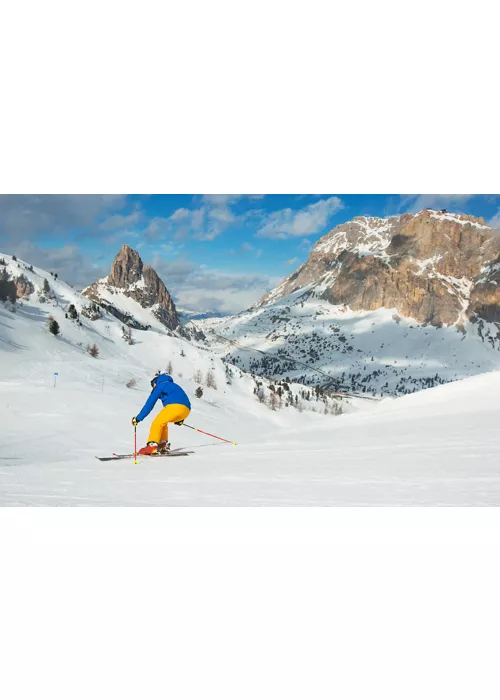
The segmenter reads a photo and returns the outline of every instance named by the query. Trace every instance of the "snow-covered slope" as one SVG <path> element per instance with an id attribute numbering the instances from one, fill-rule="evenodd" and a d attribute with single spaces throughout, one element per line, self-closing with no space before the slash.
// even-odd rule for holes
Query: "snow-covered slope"
<path id="1" fill-rule="evenodd" d="M 198 321 L 208 339 L 221 355 L 245 370 L 275 378 L 288 377 L 301 382 L 374 395 L 399 395 L 495 369 L 500 368 L 500 344 L 496 324 L 464 322 L 461 326 L 441 327 L 425 326 L 412 319 L 401 317 L 394 308 L 355 312 L 344 306 L 333 305 L 318 298 L 306 287 L 273 304 L 249 310 L 229 319 Z"/>
<path id="2" fill-rule="evenodd" d="M 173 427 L 171 436 L 176 447 L 186 447 L 195 451 L 188 457 L 147 460 L 99 463 L 93 454 L 108 453 L 111 443 L 116 451 L 131 450 L 130 415 L 143 397 L 116 383 L 101 392 L 97 381 L 92 383 L 74 379 L 74 386 L 56 388 L 15 381 L 2 382 L 0 469 L 0 504 L 7 505 L 246 505 L 500 505 L 500 443 L 497 436 L 500 417 L 500 372 L 479 376 L 398 399 L 388 399 L 371 405 L 372 411 L 320 419 L 309 413 L 293 424 L 280 413 L 268 412 L 269 422 L 255 403 L 250 412 L 242 397 L 239 411 L 234 400 L 229 404 L 223 395 L 195 407 L 192 422 L 212 431 L 238 441 L 238 446 L 224 445 L 188 429 Z"/>

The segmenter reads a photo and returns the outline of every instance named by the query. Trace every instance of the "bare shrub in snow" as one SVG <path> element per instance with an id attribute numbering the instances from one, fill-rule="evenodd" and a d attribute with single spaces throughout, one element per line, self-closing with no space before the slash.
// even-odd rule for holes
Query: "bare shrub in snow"
<path id="1" fill-rule="evenodd" d="M 98 346 L 94 343 L 95 344 L 89 345 L 88 344 L 86 349 L 89 354 L 96 359 L 99 355 L 99 350 Z"/>
<path id="2" fill-rule="evenodd" d="M 342 404 L 337 402 L 337 403 L 334 404 L 332 411 L 333 411 L 334 415 L 339 416 L 337 415 L 342 415 L 344 411 L 343 410 Z"/>
<path id="3" fill-rule="evenodd" d="M 278 398 L 274 392 L 271 392 L 269 398 L 269 406 L 271 410 L 276 411 L 278 406 Z"/>
<path id="4" fill-rule="evenodd" d="M 133 378 L 126 382 L 126 387 L 131 389 L 136 387 L 137 383 L 136 379 Z"/>
<path id="5" fill-rule="evenodd" d="M 214 375 L 212 371 L 208 371 L 206 377 L 206 386 L 209 388 L 217 389 L 217 385 L 216 384 Z"/>

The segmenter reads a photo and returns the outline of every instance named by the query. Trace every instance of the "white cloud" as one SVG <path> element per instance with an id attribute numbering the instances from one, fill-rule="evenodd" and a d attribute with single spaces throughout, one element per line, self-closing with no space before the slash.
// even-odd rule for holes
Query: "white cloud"
<path id="1" fill-rule="evenodd" d="M 412 213 L 416 213 L 426 208 L 437 209 L 447 208 L 448 209 L 460 209 L 472 198 L 476 196 L 475 194 L 410 194 L 408 195 L 400 195 L 400 209 Z"/>
<path id="2" fill-rule="evenodd" d="M 84 230 L 98 225 L 102 218 L 123 207 L 126 203 L 126 195 L 85 195 L 72 194 L 68 195 L 0 195 L 0 232 L 3 236 L 11 238 L 34 238 L 41 236 L 60 235 L 72 230 Z"/>
<path id="3" fill-rule="evenodd" d="M 294 257 L 288 260 L 287 260 L 285 264 L 289 266 L 295 265 L 298 261 L 299 259 L 298 257 Z"/>
<path id="4" fill-rule="evenodd" d="M 100 229 L 104 231 L 109 231 L 124 230 L 139 225 L 143 219 L 143 214 L 138 208 L 128 215 L 117 214 L 113 214 L 105 219 L 99 226 Z"/>
<path id="5" fill-rule="evenodd" d="M 284 238 L 317 234 L 324 230 L 331 216 L 341 210 L 344 206 L 340 198 L 333 196 L 309 205 L 299 210 L 294 210 L 287 208 L 270 213 L 265 215 L 263 224 L 257 232 L 257 236 L 272 238 Z"/>
<path id="6" fill-rule="evenodd" d="M 86 287 L 97 279 L 106 276 L 109 272 L 110 266 L 96 263 L 95 259 L 85 254 L 75 245 L 69 245 L 58 248 L 40 248 L 32 242 L 24 240 L 15 242 L 8 250 L 2 252 L 16 255 L 27 263 L 58 274 L 61 279 L 78 288 Z"/>
<path id="7" fill-rule="evenodd" d="M 178 259 L 168 263 L 158 257 L 154 260 L 153 265 L 178 304 L 183 308 L 200 312 L 211 311 L 219 311 L 231 313 L 235 313 L 249 307 L 278 283 L 280 279 L 261 274 L 247 273 L 230 273 L 196 265 L 187 259 Z"/>
<path id="8" fill-rule="evenodd" d="M 193 209 L 179 208 L 170 217 L 153 220 L 147 228 L 146 233 L 155 236 L 168 233 L 179 239 L 190 237 L 203 241 L 212 241 L 230 226 L 240 221 L 244 221 L 247 214 L 236 215 L 231 207 L 236 202 L 244 198 L 254 199 L 263 197 L 265 195 L 222 194 L 202 195 L 201 202 L 198 200 L 199 207 Z"/>
<path id="9" fill-rule="evenodd" d="M 222 205 L 231 203 L 240 199 L 262 199 L 267 195 L 261 194 L 207 194 L 203 195 L 203 199 L 207 202 L 218 205 Z"/>
<path id="10" fill-rule="evenodd" d="M 496 228 L 500 228 L 500 209 L 499 207 L 495 215 L 490 219 L 489 224 L 491 227 Z"/>

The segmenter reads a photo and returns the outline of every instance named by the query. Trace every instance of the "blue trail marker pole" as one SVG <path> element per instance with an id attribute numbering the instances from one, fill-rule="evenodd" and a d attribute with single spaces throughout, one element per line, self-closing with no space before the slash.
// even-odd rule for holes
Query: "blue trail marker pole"
<path id="1" fill-rule="evenodd" d="M 58 375 L 58 372 L 54 372 L 54 388 L 56 388 L 56 383 Z"/>

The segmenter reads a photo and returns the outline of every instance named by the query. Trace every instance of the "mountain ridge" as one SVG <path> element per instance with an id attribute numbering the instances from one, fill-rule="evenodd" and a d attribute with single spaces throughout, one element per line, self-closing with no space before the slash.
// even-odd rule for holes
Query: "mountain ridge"
<path id="1" fill-rule="evenodd" d="M 133 327 L 144 329 L 144 324 L 138 323 L 135 318 L 128 319 L 129 306 L 125 314 L 119 305 L 124 303 L 124 297 L 134 300 L 141 308 L 149 311 L 167 330 L 174 331 L 179 330 L 180 322 L 174 301 L 165 285 L 152 266 L 144 264 L 138 252 L 127 244 L 124 244 L 113 261 L 109 275 L 96 281 L 84 289 L 82 293 L 94 302 L 104 306 L 121 320 L 128 323 L 132 322 Z"/>
<path id="2" fill-rule="evenodd" d="M 377 217 L 358 217 L 337 226 L 316 242 L 307 260 L 256 303 L 253 308 L 260 308 L 311 284 L 315 295 L 335 305 L 345 304 L 355 311 L 371 311 L 381 308 L 394 308 L 404 316 L 436 326 L 453 324 L 477 316 L 489 321 L 500 319 L 500 290 L 496 289 L 500 280 L 500 238 L 493 235 L 493 230 L 482 218 L 427 209 L 415 214 L 404 214 L 384 219 Z"/>

